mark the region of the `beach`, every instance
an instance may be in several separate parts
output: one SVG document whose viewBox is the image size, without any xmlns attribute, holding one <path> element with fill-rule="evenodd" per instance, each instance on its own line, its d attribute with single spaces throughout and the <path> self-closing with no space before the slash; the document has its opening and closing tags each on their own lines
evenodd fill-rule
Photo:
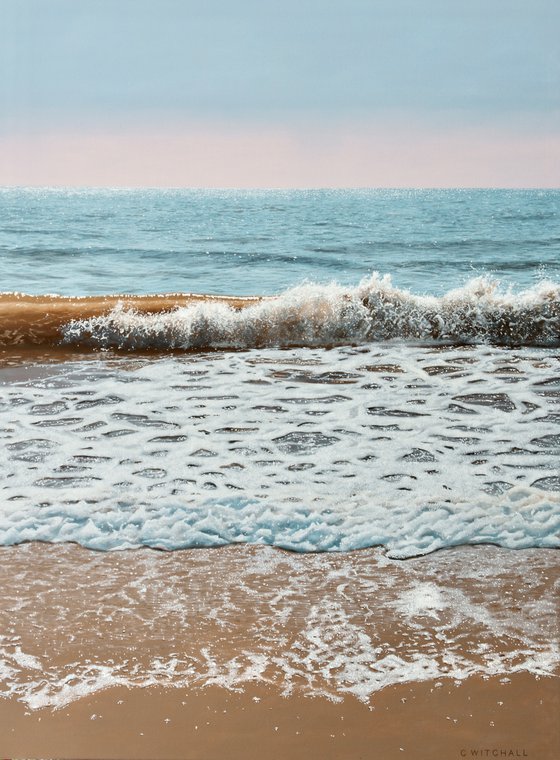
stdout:
<svg viewBox="0 0 560 760">
<path fill-rule="evenodd" d="M 0 701 L 3 755 L 15 757 L 135 758 L 304 757 L 397 758 L 472 757 L 486 749 L 519 753 L 508 756 L 555 759 L 560 745 L 557 717 L 560 698 L 553 640 L 557 633 L 557 594 L 560 567 L 556 551 L 527 550 L 516 553 L 490 546 L 457 548 L 407 562 L 390 561 L 376 548 L 348 554 L 297 555 L 266 547 L 241 547 L 167 553 L 147 549 L 97 554 L 73 545 L 27 544 L 2 549 L 0 583 L 8 592 L 0 608 L 12 695 Z"/>
<path fill-rule="evenodd" d="M 401 758 L 524 757 L 555 760 L 558 756 L 560 479 L 558 475 L 560 304 L 555 191 L 361 191 L 257 192 L 8 190 L 0 192 L 0 261 L 4 275 L 0 314 L 0 756 L 89 760 L 249 757 Z"/>
</svg>

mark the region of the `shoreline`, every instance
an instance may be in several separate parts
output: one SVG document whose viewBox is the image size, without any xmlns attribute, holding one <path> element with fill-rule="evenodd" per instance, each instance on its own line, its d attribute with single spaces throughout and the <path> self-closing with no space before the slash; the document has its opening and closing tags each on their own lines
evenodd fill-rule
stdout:
<svg viewBox="0 0 560 760">
<path fill-rule="evenodd" d="M 4 670 L 0 680 L 0 755 L 7 757 L 42 757 L 152 760 L 287 757 L 414 759 L 459 758 L 475 749 L 518 751 L 535 760 L 556 760 L 560 747 L 556 718 L 560 705 L 555 584 L 560 582 L 560 554 L 551 549 L 513 551 L 490 546 L 455 547 L 413 560 L 389 560 L 380 548 L 347 553 L 298 555 L 264 546 L 246 545 L 168 552 L 143 549 L 98 553 L 73 544 L 28 544 L 0 548 L 0 586 L 6 590 L 0 605 Z"/>
<path fill-rule="evenodd" d="M 416 760 L 499 756 L 554 760 L 560 755 L 559 714 L 558 601 L 560 554 L 556 549 L 504 549 L 492 544 L 460 545 L 402 560 L 390 558 L 381 547 L 344 552 L 296 553 L 245 542 L 212 549 L 93 551 L 74 543 L 29 542 L 0 548 L 0 756 L 113 760 L 289 758 Z M 63 364 L 30 366 L 17 359 L 0 369 L 0 383 L 38 382 L 33 395 L 65 369 Z M 383 360 L 366 368 L 375 378 L 399 374 L 400 367 Z M 273 364 L 271 370 L 308 381 L 315 376 Z M 433 359 L 426 366 L 437 374 L 447 366 Z M 509 380 L 510 365 L 491 367 Z M 354 382 L 354 377 L 334 375 L 328 382 Z M 31 417 L 31 425 L 57 417 Z M 93 512 L 99 504 L 99 492 L 89 503 Z M 71 377 L 65 395 L 77 388 Z M 100 355 L 109 361 L 118 357 L 114 352 Z"/>
</svg>

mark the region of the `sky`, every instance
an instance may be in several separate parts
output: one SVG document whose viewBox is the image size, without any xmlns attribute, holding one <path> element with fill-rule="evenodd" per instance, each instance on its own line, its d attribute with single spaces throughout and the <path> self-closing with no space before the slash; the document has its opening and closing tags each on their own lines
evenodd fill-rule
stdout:
<svg viewBox="0 0 560 760">
<path fill-rule="evenodd" d="M 560 187 L 560 3 L 554 0 L 197 0 L 0 0 L 0 185 L 230 187 Z"/>
</svg>

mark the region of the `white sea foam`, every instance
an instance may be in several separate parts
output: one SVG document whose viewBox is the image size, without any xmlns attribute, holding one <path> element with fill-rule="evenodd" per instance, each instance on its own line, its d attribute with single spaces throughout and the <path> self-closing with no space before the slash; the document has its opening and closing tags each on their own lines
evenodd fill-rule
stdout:
<svg viewBox="0 0 560 760">
<path fill-rule="evenodd" d="M 150 361 L 127 360 L 68 364 L 49 376 L 3 388 L 0 421 L 4 443 L 1 462 L 4 478 L 0 488 L 0 544 L 28 541 L 75 541 L 92 549 L 111 550 L 145 545 L 169 549 L 247 542 L 271 544 L 300 552 L 352 550 L 382 543 L 393 557 L 408 557 L 459 544 L 493 542 L 509 548 L 560 547 L 560 509 L 558 469 L 557 359 L 551 350 L 524 349 L 520 352 L 494 348 L 434 349 L 393 346 L 363 349 L 265 351 Z"/>
<path fill-rule="evenodd" d="M 152 348 L 161 349 L 244 348 L 271 346 L 325 346 L 359 344 L 396 339 L 466 343 L 484 342 L 499 345 L 527 345 L 558 346 L 560 341 L 560 285 L 545 281 L 519 293 L 500 290 L 498 282 L 482 278 L 471 280 L 463 287 L 452 290 L 442 297 L 419 296 L 393 286 L 388 275 L 381 277 L 375 273 L 352 289 L 334 283 L 330 285 L 305 284 L 289 289 L 276 298 L 266 300 L 237 311 L 225 304 L 208 301 L 158 314 L 144 314 L 119 306 L 105 316 L 73 321 L 64 328 L 64 342 L 134 350 Z"/>
</svg>

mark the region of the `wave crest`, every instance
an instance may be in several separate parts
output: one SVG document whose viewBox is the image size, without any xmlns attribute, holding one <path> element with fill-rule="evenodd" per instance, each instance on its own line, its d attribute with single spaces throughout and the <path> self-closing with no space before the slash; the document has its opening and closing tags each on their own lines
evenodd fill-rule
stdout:
<svg viewBox="0 0 560 760">
<path fill-rule="evenodd" d="M 560 345 L 560 286 L 550 281 L 544 281 L 520 293 L 500 290 L 498 282 L 482 278 L 474 279 L 440 297 L 416 295 L 393 286 L 390 276 L 374 274 L 352 289 L 337 284 L 321 285 L 306 283 L 290 289 L 277 296 L 250 303 L 240 310 L 225 302 L 205 300 L 159 313 L 143 313 L 119 301 L 108 314 L 70 321 L 62 330 L 65 343 L 132 350 L 151 349 L 242 349 L 263 347 L 334 346 L 392 340 L 435 341 L 449 343 L 487 343 L 504 346 L 530 345 L 555 347 Z"/>
</svg>

